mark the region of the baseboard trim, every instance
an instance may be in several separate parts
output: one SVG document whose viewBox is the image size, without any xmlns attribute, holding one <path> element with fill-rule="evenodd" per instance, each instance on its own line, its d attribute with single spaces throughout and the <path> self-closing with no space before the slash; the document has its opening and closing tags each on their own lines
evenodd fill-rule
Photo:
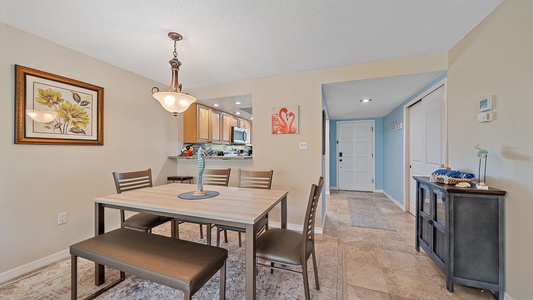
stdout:
<svg viewBox="0 0 533 300">
<path fill-rule="evenodd" d="M 0 274 L 0 285 L 16 278 L 27 274 L 34 271 L 66 258 L 70 256 L 68 248 L 67 249 L 51 255 L 24 265 L 7 271 Z"/>
<path fill-rule="evenodd" d="M 403 204 L 402 204 L 393 197 L 386 192 L 384 191 L 379 191 L 382 192 L 388 199 L 389 197 L 389 200 L 398 206 L 401 210 L 405 212 L 405 209 Z"/>
</svg>

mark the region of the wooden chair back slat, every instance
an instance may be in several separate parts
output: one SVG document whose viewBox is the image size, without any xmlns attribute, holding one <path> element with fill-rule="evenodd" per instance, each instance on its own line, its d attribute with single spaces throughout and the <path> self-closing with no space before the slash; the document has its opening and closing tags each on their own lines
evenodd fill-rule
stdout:
<svg viewBox="0 0 533 300">
<path fill-rule="evenodd" d="M 205 185 L 209 185 L 228 186 L 231 171 L 231 167 L 227 169 L 204 169 L 202 177 L 202 184 Z"/>
<path fill-rule="evenodd" d="M 117 192 L 120 193 L 141 188 L 152 187 L 152 181 L 151 168 L 146 170 L 120 173 L 116 172 L 113 172 L 113 175 Z"/>
<path fill-rule="evenodd" d="M 273 170 L 265 171 L 261 171 L 245 170 L 239 169 L 239 176 L 238 187 L 248 188 L 267 189 L 271 189 L 273 173 Z"/>
</svg>

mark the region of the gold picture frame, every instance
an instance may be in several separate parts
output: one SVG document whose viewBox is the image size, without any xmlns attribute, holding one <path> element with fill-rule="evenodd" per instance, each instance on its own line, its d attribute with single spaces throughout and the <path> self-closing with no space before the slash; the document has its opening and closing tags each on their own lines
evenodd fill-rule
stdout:
<svg viewBox="0 0 533 300">
<path fill-rule="evenodd" d="M 104 88 L 91 84 L 15 64 L 15 144 L 49 144 L 72 145 L 103 145 L 103 110 Z"/>
</svg>

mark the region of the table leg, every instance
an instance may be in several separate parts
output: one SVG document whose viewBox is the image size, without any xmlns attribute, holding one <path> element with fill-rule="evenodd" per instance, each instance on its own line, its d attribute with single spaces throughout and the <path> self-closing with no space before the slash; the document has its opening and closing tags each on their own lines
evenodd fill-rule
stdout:
<svg viewBox="0 0 533 300">
<path fill-rule="evenodd" d="M 95 203 L 95 236 L 99 235 L 104 233 L 105 229 L 105 222 L 104 208 L 103 204 L 99 203 Z M 95 285 L 100 285 L 104 283 L 105 281 L 105 272 L 104 265 L 102 265 L 95 263 Z"/>
<path fill-rule="evenodd" d="M 245 262 L 246 271 L 245 273 L 246 279 L 245 283 L 246 299 L 251 300 L 256 300 L 256 284 L 257 268 L 256 264 L 255 243 L 255 239 L 256 235 L 254 225 L 250 224 L 246 224 L 246 243 L 245 256 L 246 264 Z"/>
<path fill-rule="evenodd" d="M 281 201 L 281 227 L 282 229 L 286 229 L 287 227 L 287 196 L 284 196 L 282 200 Z"/>
</svg>

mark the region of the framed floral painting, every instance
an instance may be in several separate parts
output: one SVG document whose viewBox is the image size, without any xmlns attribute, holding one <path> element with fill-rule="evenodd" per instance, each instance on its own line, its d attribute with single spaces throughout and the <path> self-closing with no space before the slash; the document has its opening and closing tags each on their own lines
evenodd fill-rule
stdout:
<svg viewBox="0 0 533 300">
<path fill-rule="evenodd" d="M 293 134 L 298 133 L 299 105 L 290 105 L 288 106 L 279 106 L 273 107 L 272 112 L 272 122 L 271 124 L 272 134 Z"/>
<path fill-rule="evenodd" d="M 104 89 L 98 86 L 45 72 L 18 65 L 15 66 L 15 144 L 52 144 L 75 145 L 103 145 L 103 99 Z"/>
</svg>

